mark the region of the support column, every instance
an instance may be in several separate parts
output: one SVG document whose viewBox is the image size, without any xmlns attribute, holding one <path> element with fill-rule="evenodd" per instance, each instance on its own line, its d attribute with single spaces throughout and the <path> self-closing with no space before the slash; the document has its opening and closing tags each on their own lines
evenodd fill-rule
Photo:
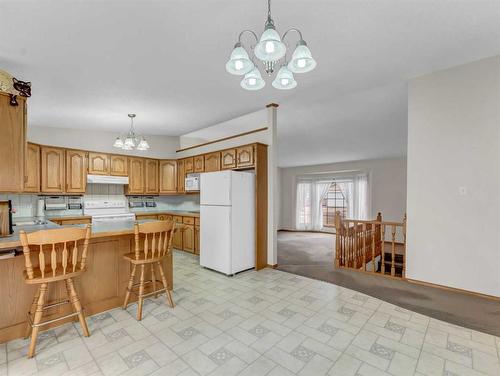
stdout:
<svg viewBox="0 0 500 376">
<path fill-rule="evenodd" d="M 270 144 L 268 150 L 268 265 L 273 266 L 277 265 L 277 233 L 279 217 L 279 187 L 278 152 L 277 129 L 277 116 L 278 104 L 271 103 L 267 105 L 267 125 L 270 131 Z"/>
</svg>

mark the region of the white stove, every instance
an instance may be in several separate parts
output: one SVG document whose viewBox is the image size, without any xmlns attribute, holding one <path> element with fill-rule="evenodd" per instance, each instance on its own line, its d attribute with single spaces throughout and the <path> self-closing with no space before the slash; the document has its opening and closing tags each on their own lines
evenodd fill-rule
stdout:
<svg viewBox="0 0 500 376">
<path fill-rule="evenodd" d="M 98 223 L 116 221 L 135 221 L 135 214 L 130 212 L 129 211 L 126 200 L 117 199 L 113 200 L 84 200 L 84 215 L 91 216 L 93 224 Z"/>
</svg>

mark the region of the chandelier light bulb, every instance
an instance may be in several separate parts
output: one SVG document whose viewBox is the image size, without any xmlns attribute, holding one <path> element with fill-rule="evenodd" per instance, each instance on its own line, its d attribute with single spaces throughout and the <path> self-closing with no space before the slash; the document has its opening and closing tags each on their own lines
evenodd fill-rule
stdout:
<svg viewBox="0 0 500 376">
<path fill-rule="evenodd" d="M 247 90 L 251 90 L 253 91 L 262 89 L 265 85 L 265 81 L 263 80 L 259 70 L 257 68 L 253 68 L 250 72 L 246 74 L 244 78 L 241 82 L 241 87 Z"/>
<path fill-rule="evenodd" d="M 288 69 L 286 65 L 283 65 L 278 72 L 278 73 L 275 79 L 272 83 L 273 87 L 280 90 L 287 90 L 295 88 L 297 86 L 297 82 L 295 80 L 292 72 Z"/>
<path fill-rule="evenodd" d="M 272 25 L 268 25 L 262 35 L 259 41 L 254 50 L 255 56 L 260 60 L 266 62 L 275 61 L 280 59 L 284 57 L 286 53 L 286 45 L 282 42 L 278 33 Z"/>
<path fill-rule="evenodd" d="M 316 66 L 316 62 L 313 58 L 311 52 L 307 46 L 306 41 L 300 40 L 297 44 L 296 48 L 293 53 L 292 58 L 287 67 L 294 73 L 306 73 L 312 71 Z"/>
<path fill-rule="evenodd" d="M 236 75 L 243 75 L 247 73 L 253 69 L 254 65 L 250 59 L 246 50 L 242 47 L 240 43 L 237 43 L 231 54 L 229 61 L 226 64 L 226 71 L 231 74 Z"/>
</svg>

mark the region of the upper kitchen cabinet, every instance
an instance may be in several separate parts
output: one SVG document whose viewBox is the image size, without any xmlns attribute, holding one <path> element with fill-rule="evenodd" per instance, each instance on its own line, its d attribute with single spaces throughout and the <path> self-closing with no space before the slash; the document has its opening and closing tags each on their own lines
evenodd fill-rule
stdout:
<svg viewBox="0 0 500 376">
<path fill-rule="evenodd" d="M 63 193 L 65 189 L 65 150 L 60 148 L 41 146 L 41 191 L 45 193 Z"/>
<path fill-rule="evenodd" d="M 145 159 L 145 188 L 144 193 L 149 194 L 159 194 L 158 173 L 158 160 L 150 159 Z"/>
<path fill-rule="evenodd" d="M 66 150 L 66 193 L 85 193 L 86 188 L 87 172 L 87 167 L 86 162 L 87 158 L 87 153 L 83 151 L 75 150 Z"/>
<path fill-rule="evenodd" d="M 173 194 L 177 193 L 177 162 L 174 160 L 161 160 L 159 163 L 159 194 Z"/>
<path fill-rule="evenodd" d="M 192 173 L 194 172 L 194 161 L 193 157 L 189 157 L 184 159 L 184 170 L 185 174 Z"/>
<path fill-rule="evenodd" d="M 204 156 L 202 155 L 198 155 L 193 158 L 194 162 L 194 172 L 196 173 L 200 173 L 205 171 L 204 162 Z"/>
<path fill-rule="evenodd" d="M 128 168 L 127 157 L 122 155 L 111 155 L 110 158 L 110 175 L 115 176 L 128 176 Z"/>
<path fill-rule="evenodd" d="M 145 173 L 144 158 L 137 158 L 131 157 L 127 160 L 129 160 L 129 165 L 128 169 L 129 175 L 129 184 L 127 190 L 127 194 L 143 194 L 145 190 Z"/>
<path fill-rule="evenodd" d="M 236 168 L 236 149 L 229 149 L 227 150 L 223 150 L 221 153 L 221 168 L 222 170 L 227 169 L 231 169 Z"/>
<path fill-rule="evenodd" d="M 237 168 L 249 167 L 253 167 L 254 165 L 254 145 L 248 145 L 246 146 L 239 147 L 236 149 L 237 157 Z"/>
<path fill-rule="evenodd" d="M 17 96 L 18 106 L 14 106 L 10 105 L 10 96 L 4 93 L 0 93 L 0 170 L 0 192 L 19 192 L 23 191 L 25 180 L 26 125 L 26 100 L 22 97 Z"/>
<path fill-rule="evenodd" d="M 89 160 L 88 169 L 88 173 L 92 175 L 110 175 L 110 159 L 108 154 L 100 153 L 90 152 L 88 156 Z"/>
<path fill-rule="evenodd" d="M 26 176 L 24 184 L 24 192 L 40 192 L 40 146 L 35 144 L 27 143 L 26 160 L 26 165 L 25 174 Z"/>
<path fill-rule="evenodd" d="M 177 192 L 180 193 L 184 193 L 185 191 L 185 160 L 182 159 L 177 161 Z"/>
<path fill-rule="evenodd" d="M 214 153 L 205 154 L 204 159 L 205 168 L 204 171 L 207 172 L 218 171 L 221 169 L 220 166 L 220 159 L 221 153 L 219 152 L 212 152 Z"/>
</svg>

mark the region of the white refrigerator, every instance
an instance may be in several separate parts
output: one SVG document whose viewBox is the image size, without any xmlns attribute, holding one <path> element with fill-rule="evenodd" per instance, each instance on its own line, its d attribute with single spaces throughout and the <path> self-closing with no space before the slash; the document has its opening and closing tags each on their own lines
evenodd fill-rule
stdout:
<svg viewBox="0 0 500 376">
<path fill-rule="evenodd" d="M 226 171 L 204 173 L 200 175 L 200 265 L 207 268 L 229 275 L 255 267 L 255 176 L 253 172 L 239 172 L 230 170 Z"/>
</svg>

